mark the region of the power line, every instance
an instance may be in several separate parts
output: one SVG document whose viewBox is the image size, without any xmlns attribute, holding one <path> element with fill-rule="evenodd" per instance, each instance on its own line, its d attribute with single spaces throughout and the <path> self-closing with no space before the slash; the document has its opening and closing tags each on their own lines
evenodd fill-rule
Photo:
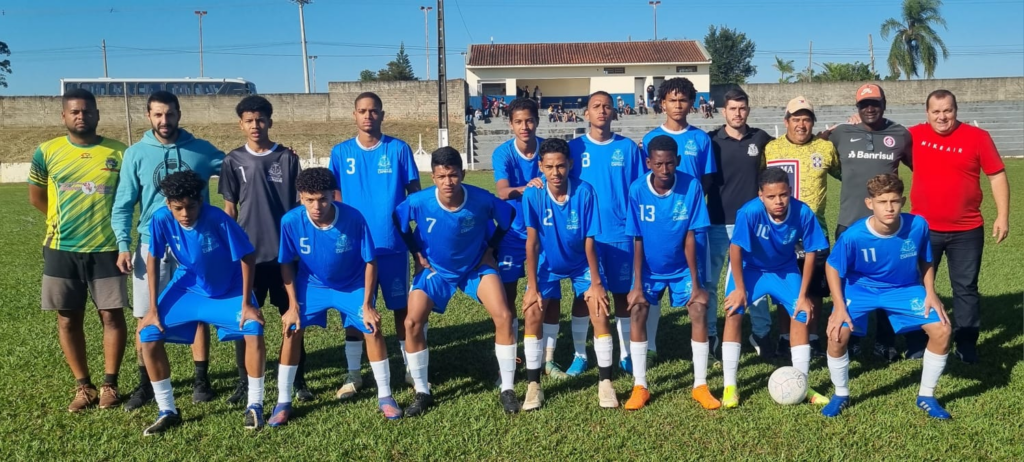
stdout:
<svg viewBox="0 0 1024 462">
<path fill-rule="evenodd" d="M 466 22 L 460 7 L 458 0 L 455 0 L 454 2 L 459 15 L 468 36 L 471 42 L 475 41 L 474 40 Z"/>
</svg>

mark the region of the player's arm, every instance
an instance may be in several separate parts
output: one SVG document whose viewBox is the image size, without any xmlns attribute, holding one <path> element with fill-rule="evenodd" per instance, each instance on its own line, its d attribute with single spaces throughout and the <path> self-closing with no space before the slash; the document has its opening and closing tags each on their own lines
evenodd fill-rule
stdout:
<svg viewBox="0 0 1024 462">
<path fill-rule="evenodd" d="M 497 197 L 503 200 L 509 200 L 518 199 L 522 197 L 525 190 L 526 186 L 518 187 L 510 187 L 508 179 L 501 179 L 496 181 L 496 193 Z"/>
<path fill-rule="evenodd" d="M 225 199 L 224 204 L 224 210 L 226 214 L 234 220 L 238 221 L 238 212 L 237 207 L 235 202 L 229 201 Z"/>
<path fill-rule="evenodd" d="M 288 298 L 289 305 L 286 313 L 282 315 L 281 319 L 283 324 L 282 329 L 284 335 L 290 337 L 293 332 L 301 329 L 301 318 L 299 315 L 299 304 L 295 287 L 295 262 L 285 262 L 280 264 L 281 275 L 284 288 Z M 294 325 L 294 330 L 290 328 Z"/>
<path fill-rule="evenodd" d="M 932 262 L 928 262 L 923 260 L 919 260 L 919 270 L 923 277 L 923 284 L 926 290 L 925 305 L 925 313 L 922 314 L 926 317 L 930 315 L 930 311 L 934 309 L 937 313 L 941 323 L 945 325 L 951 324 L 949 320 L 943 305 L 934 288 L 935 274 L 936 273 L 935 266 Z"/>
<path fill-rule="evenodd" d="M 585 241 L 585 251 L 591 275 L 591 285 L 584 295 L 585 300 L 592 309 L 603 310 L 606 316 L 610 316 L 610 314 L 606 291 L 601 280 L 596 247 L 596 242 L 593 236 L 588 236 Z"/>
<path fill-rule="evenodd" d="M 45 215 L 48 209 L 48 200 L 47 189 L 44 187 L 35 185 L 30 183 L 28 187 L 29 199 L 29 203 L 34 207 Z"/>
<path fill-rule="evenodd" d="M 378 274 L 377 259 L 373 259 L 365 265 L 364 283 L 363 318 L 364 325 L 374 333 L 378 331 L 380 327 L 380 315 L 376 310 L 374 304 L 374 297 L 376 293 Z"/>
<path fill-rule="evenodd" d="M 47 189 L 49 178 L 45 158 L 41 149 L 37 148 L 33 155 L 28 178 L 29 203 L 45 215 L 48 210 L 48 202 Z"/>
<path fill-rule="evenodd" d="M 220 179 L 218 183 L 218 191 L 222 196 L 224 200 L 224 210 L 226 214 L 236 221 L 238 220 L 238 211 L 237 204 L 240 193 L 240 188 L 239 181 L 235 174 L 236 169 L 233 164 L 232 158 L 227 158 L 221 163 L 220 172 Z M 245 167 L 239 167 L 237 169 L 241 169 Z"/>
<path fill-rule="evenodd" d="M 702 286 L 697 265 L 697 259 L 696 255 L 697 251 L 695 233 L 692 229 L 687 231 L 684 243 L 684 251 L 688 268 L 690 272 L 692 288 L 690 301 L 687 305 L 696 303 L 707 304 L 709 295 Z"/>
<path fill-rule="evenodd" d="M 729 261 L 731 277 L 733 281 L 734 291 L 728 294 L 724 302 L 723 307 L 728 315 L 732 315 L 737 308 L 742 308 L 746 307 L 747 303 L 742 261 L 743 248 L 734 243 L 729 246 Z"/>
<path fill-rule="evenodd" d="M 408 200 L 401 203 L 392 216 L 393 223 L 399 233 L 400 237 L 413 258 L 414 264 L 414 275 L 419 273 L 421 270 L 430 268 L 429 263 L 423 254 L 420 246 L 415 237 L 413 229 L 409 224 L 411 220 L 402 217 L 408 217 L 409 209 Z"/>
<path fill-rule="evenodd" d="M 238 326 L 242 328 L 247 320 L 254 320 L 263 326 L 264 322 L 261 311 L 253 304 L 253 291 L 255 268 L 255 252 L 250 252 L 240 260 L 242 271 L 242 315 Z"/>
<path fill-rule="evenodd" d="M 527 279 L 527 288 L 523 298 L 523 310 L 524 314 L 531 309 L 538 309 L 543 310 L 543 305 L 542 300 L 539 294 L 538 269 L 540 248 L 539 237 L 536 229 L 532 227 L 527 227 L 526 252 L 525 270 Z"/>
<path fill-rule="evenodd" d="M 833 303 L 833 311 L 829 318 L 826 333 L 829 340 L 840 341 L 841 329 L 844 323 L 848 326 L 852 333 L 854 329 L 854 324 L 848 313 L 846 303 L 842 279 L 837 269 L 832 266 L 832 262 L 828 261 L 825 266 L 826 276 L 830 291 Z"/>
<path fill-rule="evenodd" d="M 801 283 L 797 301 L 792 318 L 796 319 L 797 315 L 802 311 L 806 313 L 808 324 L 813 316 L 813 307 L 807 296 L 810 284 L 814 271 L 814 264 L 817 252 L 812 251 L 810 252 L 805 252 L 805 260 L 802 270 Z"/>
<path fill-rule="evenodd" d="M 841 164 L 839 158 L 838 151 L 834 145 L 830 146 L 830 150 L 829 155 L 831 160 L 829 164 L 828 173 L 829 175 L 838 180 L 842 180 L 841 169 Z"/>
<path fill-rule="evenodd" d="M 991 186 L 993 199 L 996 205 L 997 215 L 993 225 L 993 231 L 992 235 L 998 243 L 1002 242 L 1007 236 L 1009 231 L 1009 224 L 1008 217 L 1009 211 L 1010 193 L 1007 176 L 1005 170 L 1002 170 L 997 173 L 988 176 Z"/>
<path fill-rule="evenodd" d="M 649 305 L 643 293 L 642 283 L 642 272 L 644 259 L 645 259 L 643 238 L 640 236 L 635 236 L 633 241 L 634 251 L 633 268 L 634 266 L 634 280 L 632 289 L 627 295 L 627 309 L 630 310 L 635 306 L 645 306 Z"/>
<path fill-rule="evenodd" d="M 914 145 L 912 135 L 907 131 L 905 135 L 906 142 L 903 151 L 903 155 L 900 161 L 905 165 L 913 172 L 913 149 Z"/>
<path fill-rule="evenodd" d="M 119 253 L 116 266 L 125 274 L 132 270 L 132 256 L 130 252 L 132 221 L 136 204 L 139 199 L 141 186 L 137 171 L 137 166 L 133 159 L 133 152 L 130 148 L 126 151 L 123 159 L 111 215 L 111 226 L 115 235 Z"/>
<path fill-rule="evenodd" d="M 409 181 L 405 186 L 406 196 L 410 195 L 421 190 L 422 189 L 420 181 L 418 178 L 416 178 Z M 339 192 L 335 194 L 341 194 Z"/>
</svg>

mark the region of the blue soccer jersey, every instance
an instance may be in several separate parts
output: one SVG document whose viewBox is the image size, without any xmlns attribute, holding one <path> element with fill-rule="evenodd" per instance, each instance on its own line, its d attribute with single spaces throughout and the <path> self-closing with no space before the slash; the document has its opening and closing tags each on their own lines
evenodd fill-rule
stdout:
<svg viewBox="0 0 1024 462">
<path fill-rule="evenodd" d="M 365 264 L 374 260 L 374 244 L 372 233 L 362 215 L 352 206 L 335 202 L 335 217 L 330 226 L 322 229 L 312 222 L 303 206 L 295 207 L 283 217 L 278 262 L 285 264 L 298 260 L 298 280 L 306 281 L 311 286 L 328 288 L 340 291 L 350 291 L 365 286 Z"/>
<path fill-rule="evenodd" d="M 672 131 L 660 126 L 645 135 L 642 141 L 645 151 L 649 145 L 652 139 L 661 135 L 666 135 L 674 139 L 678 146 L 678 154 L 681 160 L 678 170 L 700 180 L 704 175 L 708 175 L 718 171 L 712 149 L 712 144 L 709 136 L 703 131 L 689 124 L 683 131 Z"/>
<path fill-rule="evenodd" d="M 511 139 L 500 145 L 495 149 L 492 155 L 492 163 L 494 170 L 494 181 L 507 180 L 511 188 L 525 187 L 532 179 L 540 177 L 539 166 L 539 153 L 535 153 L 532 158 L 528 158 L 517 148 L 515 139 Z M 513 222 L 512 227 L 503 240 L 503 245 L 507 245 L 521 247 L 525 246 L 526 234 L 522 204 L 522 197 L 507 201 L 516 211 L 516 216 Z M 538 137 L 536 140 L 538 148 L 543 139 Z"/>
<path fill-rule="evenodd" d="M 419 173 L 410 148 L 404 141 L 385 135 L 374 147 L 363 147 L 355 137 L 338 144 L 332 149 L 328 167 L 334 175 L 340 188 L 343 202 L 353 207 L 362 214 L 370 230 L 377 255 L 407 252 L 406 248 L 392 222 L 392 212 L 406 197 L 406 185 L 419 179 Z"/>
<path fill-rule="evenodd" d="M 601 231 L 597 199 L 593 188 L 586 182 L 579 180 L 569 180 L 568 196 L 564 202 L 557 202 L 550 192 L 546 183 L 544 188 L 527 188 L 524 198 L 524 208 L 526 227 L 535 229 L 539 238 L 541 251 L 538 263 L 538 271 L 542 268 L 553 278 L 561 279 L 589 266 L 585 250 L 586 238 L 597 236 Z"/>
<path fill-rule="evenodd" d="M 853 284 L 880 289 L 898 288 L 918 285 L 922 283 L 918 262 L 932 262 L 929 227 L 924 218 L 904 212 L 900 216 L 900 228 L 895 234 L 888 236 L 879 235 L 868 223 L 870 218 L 861 219 L 844 232 L 837 241 L 828 259 L 828 264 L 836 269 L 840 277 L 846 279 L 848 284 Z"/>
<path fill-rule="evenodd" d="M 185 228 L 176 221 L 171 211 L 164 206 L 153 213 L 149 226 L 150 233 L 149 252 L 157 259 L 164 258 L 165 249 L 169 246 L 179 265 L 169 284 L 206 297 L 215 297 L 241 289 L 242 283 L 240 260 L 255 250 L 247 235 L 238 224 L 221 209 L 203 203 L 198 218 L 191 228 Z"/>
<path fill-rule="evenodd" d="M 790 198 L 787 215 L 781 223 L 775 222 L 769 215 L 760 198 L 754 198 L 741 207 L 737 214 L 731 243 L 740 247 L 744 250 L 743 259 L 744 267 L 769 272 L 795 269 L 797 264 L 795 245 L 802 239 L 805 252 L 814 252 L 827 249 L 829 244 L 814 213 L 806 204 L 795 199 Z"/>
<path fill-rule="evenodd" d="M 490 226 L 508 230 L 511 225 L 513 209 L 488 191 L 472 186 L 463 184 L 464 202 L 457 210 L 449 210 L 439 203 L 437 187 L 431 187 L 411 195 L 395 209 L 402 232 L 411 231 L 410 221 L 416 223 L 415 236 L 423 254 L 435 272 L 449 281 L 459 281 L 478 265 L 487 247 Z"/>
<path fill-rule="evenodd" d="M 671 190 L 663 194 L 657 194 L 651 182 L 653 174 L 649 173 L 632 184 L 629 191 L 629 203 L 626 233 L 630 236 L 643 238 L 645 265 L 652 279 L 674 279 L 689 273 L 684 247 L 687 231 L 696 231 L 710 226 L 708 215 L 700 182 L 688 174 L 676 172 L 675 182 Z"/>
<path fill-rule="evenodd" d="M 592 186 L 598 198 L 599 214 L 603 221 L 601 233 L 595 238 L 599 241 L 609 243 L 629 241 L 625 228 L 629 186 L 647 170 L 644 155 L 635 142 L 630 139 L 617 134 L 607 141 L 601 142 L 595 141 L 588 134 L 572 140 L 569 144 L 573 167 L 570 173 L 571 178 L 584 180 Z"/>
</svg>

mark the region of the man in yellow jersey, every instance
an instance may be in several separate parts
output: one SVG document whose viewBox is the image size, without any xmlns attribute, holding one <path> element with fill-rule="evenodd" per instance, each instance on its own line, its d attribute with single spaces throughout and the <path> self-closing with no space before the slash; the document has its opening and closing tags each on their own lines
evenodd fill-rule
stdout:
<svg viewBox="0 0 1024 462">
<path fill-rule="evenodd" d="M 832 143 L 814 137 L 813 130 L 816 119 L 811 103 L 801 95 L 788 102 L 784 118 L 786 129 L 786 135 L 768 143 L 765 149 L 766 167 L 779 167 L 788 173 L 793 190 L 793 197 L 808 205 L 815 214 L 822 229 L 827 229 L 824 216 L 827 197 L 827 174 L 840 179 L 841 173 L 837 150 Z M 811 350 L 815 356 L 824 356 L 824 352 L 818 339 L 816 318 L 820 315 L 823 298 L 829 294 L 824 268 L 829 252 L 827 248 L 817 253 L 815 268 L 807 293 L 814 307 L 814 315 L 808 319 Z M 788 328 L 789 324 L 785 310 L 777 310 L 780 320 L 780 336 L 777 351 L 780 356 L 786 356 L 789 350 Z M 803 246 L 798 244 L 797 252 L 800 268 L 803 264 Z"/>
<path fill-rule="evenodd" d="M 101 409 L 116 407 L 120 402 L 117 386 L 118 375 L 126 344 L 126 326 L 123 309 L 128 304 L 126 274 L 117 268 L 117 243 L 109 222 L 124 152 L 127 148 L 123 143 L 97 135 L 96 130 L 100 117 L 94 95 L 85 90 L 77 89 L 65 93 L 62 98 L 62 118 L 68 133 L 39 145 L 33 156 L 28 180 L 29 202 L 46 215 L 46 231 L 43 247 L 44 264 L 41 295 L 42 310 L 57 312 L 59 342 L 77 383 L 75 396 L 69 407 L 69 412 L 77 412 L 98 404 Z M 102 320 L 105 367 L 104 381 L 99 390 L 92 384 L 88 368 L 83 324 L 87 298 L 90 293 Z"/>
</svg>

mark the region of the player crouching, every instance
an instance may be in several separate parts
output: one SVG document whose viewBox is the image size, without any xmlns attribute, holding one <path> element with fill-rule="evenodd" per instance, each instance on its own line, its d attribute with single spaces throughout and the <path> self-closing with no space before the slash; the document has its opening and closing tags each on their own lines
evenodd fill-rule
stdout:
<svg viewBox="0 0 1024 462">
<path fill-rule="evenodd" d="M 950 419 L 950 415 L 932 395 L 946 363 L 951 333 L 950 324 L 941 302 L 934 289 L 935 269 L 932 261 L 929 228 L 924 218 L 907 213 L 900 213 L 904 203 L 904 184 L 896 174 L 883 174 L 868 180 L 866 205 L 874 214 L 857 222 L 841 235 L 827 261 L 826 273 L 834 304 L 828 324 L 828 366 L 836 392 L 821 413 L 828 417 L 837 417 L 849 403 L 849 360 L 847 349 L 852 331 L 866 332 L 869 313 L 877 309 L 884 310 L 897 334 L 922 329 L 929 337 L 923 359 L 922 376 L 916 403 L 934 419 Z"/>
<path fill-rule="evenodd" d="M 164 342 L 190 344 L 194 341 L 197 323 L 206 323 L 217 328 L 219 340 L 223 342 L 243 339 L 246 343 L 246 368 L 248 372 L 248 405 L 245 412 L 244 427 L 257 430 L 264 424 L 263 409 L 265 348 L 263 334 L 263 318 L 252 295 L 254 278 L 254 248 L 240 226 L 223 211 L 203 202 L 202 193 L 207 184 L 194 171 L 182 171 L 166 176 L 159 185 L 168 205 L 154 212 L 150 224 L 150 255 L 146 261 L 150 284 L 150 308 L 140 322 L 140 338 L 145 362 L 159 409 L 158 420 L 144 431 L 145 436 L 161 433 L 183 422 L 175 405 L 170 378 L 170 368 Z M 167 288 L 157 296 L 158 266 L 168 246 L 180 264 Z"/>
</svg>

